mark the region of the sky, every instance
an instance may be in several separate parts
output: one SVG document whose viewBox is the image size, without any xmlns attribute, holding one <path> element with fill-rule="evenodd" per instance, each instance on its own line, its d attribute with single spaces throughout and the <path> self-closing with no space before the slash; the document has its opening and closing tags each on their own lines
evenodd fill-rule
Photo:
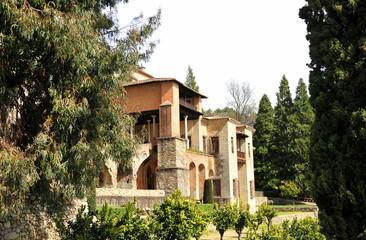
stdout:
<svg viewBox="0 0 366 240">
<path fill-rule="evenodd" d="M 276 103 L 276 96 L 281 78 L 284 74 L 288 80 L 293 99 L 298 81 L 302 77 L 308 86 L 309 68 L 305 65 L 310 62 L 308 51 L 309 44 L 306 39 L 306 26 L 303 20 L 298 17 L 299 9 L 305 5 L 305 0 L 231 0 L 224 1 L 209 0 L 132 0 L 127 4 L 120 4 L 117 9 L 119 23 L 121 27 L 128 25 L 132 19 L 141 13 L 146 17 L 156 14 L 158 8 L 162 10 L 161 25 L 151 38 L 159 42 L 149 62 L 143 64 L 147 73 L 159 78 L 174 78 L 184 83 L 186 78 L 188 65 L 190 65 L 196 78 L 200 93 L 209 98 L 203 100 L 203 109 L 215 109 L 225 107 L 230 97 L 227 90 L 226 83 L 231 80 L 235 80 L 239 82 L 248 82 L 254 90 L 254 99 L 259 102 L 264 93 L 268 95 L 273 107 Z"/>
</svg>

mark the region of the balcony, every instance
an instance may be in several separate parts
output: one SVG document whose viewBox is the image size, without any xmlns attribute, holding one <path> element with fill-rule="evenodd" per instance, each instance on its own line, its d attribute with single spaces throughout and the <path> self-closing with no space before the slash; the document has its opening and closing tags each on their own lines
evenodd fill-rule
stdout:
<svg viewBox="0 0 366 240">
<path fill-rule="evenodd" d="M 237 161 L 241 163 L 246 163 L 246 157 L 245 152 L 243 152 L 237 151 Z"/>
<path fill-rule="evenodd" d="M 181 105 L 185 107 L 193 110 L 198 111 L 196 106 L 188 102 L 181 98 L 182 99 L 179 99 L 180 106 Z"/>
</svg>

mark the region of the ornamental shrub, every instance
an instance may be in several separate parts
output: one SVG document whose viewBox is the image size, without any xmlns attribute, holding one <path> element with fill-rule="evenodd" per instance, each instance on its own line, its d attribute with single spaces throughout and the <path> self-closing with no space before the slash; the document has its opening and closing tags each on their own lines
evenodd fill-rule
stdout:
<svg viewBox="0 0 366 240">
<path fill-rule="evenodd" d="M 213 192 L 212 180 L 210 179 L 206 179 L 204 183 L 203 201 L 203 203 L 208 203 L 212 204 L 214 203 Z"/>
</svg>

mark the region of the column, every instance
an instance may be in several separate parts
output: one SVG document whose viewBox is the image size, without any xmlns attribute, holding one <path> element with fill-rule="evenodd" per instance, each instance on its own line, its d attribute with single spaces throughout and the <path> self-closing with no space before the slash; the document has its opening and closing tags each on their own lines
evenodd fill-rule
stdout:
<svg viewBox="0 0 366 240">
<path fill-rule="evenodd" d="M 148 121 L 147 119 L 148 127 L 148 143 L 152 142 L 151 141 L 150 128 L 150 120 L 151 122 L 150 118 Z"/>
<path fill-rule="evenodd" d="M 151 117 L 153 118 L 153 139 L 157 138 L 156 137 L 156 115 L 152 115 Z"/>
<path fill-rule="evenodd" d="M 185 123 L 185 138 L 187 141 L 187 148 L 189 148 L 189 144 L 188 133 L 188 125 L 187 127 L 188 124 L 187 123 L 188 115 L 184 115 Z"/>
</svg>

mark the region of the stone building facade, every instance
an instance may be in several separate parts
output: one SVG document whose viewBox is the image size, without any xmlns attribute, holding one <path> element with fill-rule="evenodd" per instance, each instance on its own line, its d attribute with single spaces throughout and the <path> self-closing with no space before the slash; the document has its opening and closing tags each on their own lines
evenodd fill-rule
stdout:
<svg viewBox="0 0 366 240">
<path fill-rule="evenodd" d="M 132 169 L 121 172 L 115 163 L 108 163 L 104 168 L 97 191 L 99 201 L 112 196 L 116 199 L 135 195 L 142 198 L 155 195 L 153 191 L 162 191 L 167 195 L 179 188 L 185 196 L 190 196 L 199 200 L 203 198 L 204 179 L 213 179 L 213 184 L 215 201 L 222 203 L 232 202 L 239 199 L 245 204 L 250 204 L 255 210 L 254 168 L 253 155 L 252 136 L 255 130 L 249 126 L 243 125 L 232 118 L 212 116 L 202 116 L 202 100 L 207 97 L 191 89 L 175 79 L 171 78 L 155 78 L 140 70 L 134 74 L 135 80 L 125 85 L 126 97 L 128 99 L 127 112 L 131 114 L 139 113 L 138 120 L 131 133 L 144 139 L 144 144 L 138 146 L 136 155 L 132 161 Z M 123 191 L 121 195 L 121 189 L 129 189 L 132 191 Z"/>
</svg>

